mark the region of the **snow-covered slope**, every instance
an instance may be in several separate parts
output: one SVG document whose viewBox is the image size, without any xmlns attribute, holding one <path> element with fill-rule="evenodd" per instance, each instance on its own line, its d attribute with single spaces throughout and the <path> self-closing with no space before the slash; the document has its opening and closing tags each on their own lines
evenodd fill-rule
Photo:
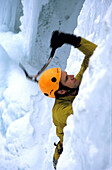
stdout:
<svg viewBox="0 0 112 170">
<path fill-rule="evenodd" d="M 73 104 L 74 115 L 69 117 L 67 122 L 67 126 L 64 130 L 64 150 L 59 160 L 57 170 L 108 170 L 112 169 L 112 128 L 111 103 L 112 87 L 112 83 L 111 79 L 112 75 L 112 70 L 111 66 L 112 60 L 112 29 L 112 24 L 111 20 L 112 16 L 112 4 L 111 0 L 85 0 L 81 13 L 80 12 L 83 2 L 83 0 L 65 0 L 48 0 L 41 1 L 31 0 L 27 4 L 27 0 L 16 0 L 11 6 L 12 0 L 1 1 L 0 16 L 0 73 L 0 170 L 49 170 L 53 169 L 52 160 L 54 149 L 53 143 L 58 141 L 55 132 L 55 128 L 52 122 L 52 108 L 54 100 L 48 98 L 43 96 L 40 91 L 38 85 L 26 79 L 25 75 L 18 65 L 19 60 L 23 62 L 31 75 L 32 74 L 43 65 L 50 51 L 49 46 L 49 41 L 51 33 L 55 28 L 67 32 L 72 32 L 85 38 L 97 44 L 98 46 L 90 61 L 89 67 L 85 73 L 82 82 L 79 93 Z M 67 64 L 67 71 L 76 75 L 79 69 L 84 56 L 77 50 L 72 47 Z M 69 56 L 70 46 L 65 46 L 57 50 L 55 58 L 49 67 L 54 66 L 58 66 L 60 65 L 63 70 L 65 67 L 68 54 Z M 75 30 L 77 18 L 78 14 L 78 24 Z M 14 15 L 12 20 L 10 19 L 12 15 L 12 10 Z M 39 67 L 36 69 L 31 67 L 33 66 L 31 65 Z M 5 6 L 8 9 L 6 14 Z M 19 18 L 21 22 L 21 27 L 20 27 Z M 62 59 L 63 63 L 59 64 Z M 14 32 L 20 32 L 17 34 Z"/>
</svg>

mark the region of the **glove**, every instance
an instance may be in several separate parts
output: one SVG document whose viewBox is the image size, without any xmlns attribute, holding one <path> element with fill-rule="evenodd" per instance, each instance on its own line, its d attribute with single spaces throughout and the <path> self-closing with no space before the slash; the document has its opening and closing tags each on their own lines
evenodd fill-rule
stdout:
<svg viewBox="0 0 112 170">
<path fill-rule="evenodd" d="M 76 37 L 75 35 L 71 34 L 69 34 L 57 31 L 54 31 L 52 34 L 50 45 L 50 47 L 56 49 L 62 46 L 64 43 L 72 45 L 75 47 L 79 47 L 81 39 L 81 37 Z"/>
<path fill-rule="evenodd" d="M 54 142 L 55 147 L 56 145 L 55 152 L 53 158 L 53 164 L 55 170 L 58 162 L 58 160 L 60 156 L 63 151 L 63 145 L 59 140 L 58 144 L 55 144 Z"/>
<path fill-rule="evenodd" d="M 60 155 L 63 151 L 63 142 L 62 144 L 59 140 L 58 144 L 54 143 L 54 144 L 56 147 L 57 153 Z"/>
</svg>

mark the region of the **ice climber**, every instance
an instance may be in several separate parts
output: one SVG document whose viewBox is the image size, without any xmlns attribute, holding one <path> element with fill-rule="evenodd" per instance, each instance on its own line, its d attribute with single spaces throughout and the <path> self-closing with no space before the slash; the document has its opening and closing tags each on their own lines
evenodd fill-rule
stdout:
<svg viewBox="0 0 112 170">
<path fill-rule="evenodd" d="M 89 61 L 90 56 L 92 55 L 97 46 L 93 43 L 81 37 L 78 37 L 72 34 L 67 34 L 62 32 L 56 31 L 55 30 L 52 34 L 51 41 L 51 45 L 50 43 L 51 48 L 56 49 L 60 47 L 64 44 L 69 44 L 80 50 L 85 56 L 83 62 L 82 62 L 80 70 L 76 76 L 75 78 L 74 75 L 68 75 L 66 71 L 63 71 L 59 68 L 51 68 L 45 71 L 44 71 L 39 80 L 39 86 L 42 92 L 47 96 L 53 98 L 55 98 L 55 103 L 53 107 L 52 112 L 53 122 L 56 127 L 56 134 L 59 138 L 60 139 L 57 145 L 56 146 L 53 158 L 53 162 L 54 168 L 55 170 L 58 160 L 60 156 L 63 151 L 63 138 L 64 134 L 63 130 L 66 125 L 67 117 L 72 114 L 73 114 L 72 103 L 75 98 L 78 94 L 79 89 L 84 71 L 87 69 Z"/>
</svg>

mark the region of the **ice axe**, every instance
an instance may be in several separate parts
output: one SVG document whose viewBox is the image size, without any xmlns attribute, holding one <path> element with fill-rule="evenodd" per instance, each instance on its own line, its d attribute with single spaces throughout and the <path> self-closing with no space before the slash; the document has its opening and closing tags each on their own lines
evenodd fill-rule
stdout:
<svg viewBox="0 0 112 170">
<path fill-rule="evenodd" d="M 37 77 L 44 71 L 51 61 L 54 55 L 56 49 L 53 48 L 51 51 L 50 56 L 47 63 L 45 64 L 44 65 L 38 73 L 34 76 L 29 76 L 29 75 L 26 70 L 20 62 L 19 64 L 20 68 L 21 67 L 25 74 L 28 79 L 30 79 L 30 80 L 38 83 Z"/>
</svg>

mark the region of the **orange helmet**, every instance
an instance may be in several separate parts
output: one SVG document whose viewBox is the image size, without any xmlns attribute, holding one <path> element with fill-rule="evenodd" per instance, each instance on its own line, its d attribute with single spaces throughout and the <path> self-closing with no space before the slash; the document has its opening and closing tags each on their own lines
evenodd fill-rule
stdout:
<svg viewBox="0 0 112 170">
<path fill-rule="evenodd" d="M 53 98 L 55 98 L 55 94 L 54 96 L 55 91 L 59 89 L 59 84 L 61 77 L 61 69 L 59 68 L 51 68 L 49 69 L 44 72 L 43 73 L 40 78 L 39 81 L 39 86 L 42 92 L 43 93 L 47 96 Z"/>
</svg>

